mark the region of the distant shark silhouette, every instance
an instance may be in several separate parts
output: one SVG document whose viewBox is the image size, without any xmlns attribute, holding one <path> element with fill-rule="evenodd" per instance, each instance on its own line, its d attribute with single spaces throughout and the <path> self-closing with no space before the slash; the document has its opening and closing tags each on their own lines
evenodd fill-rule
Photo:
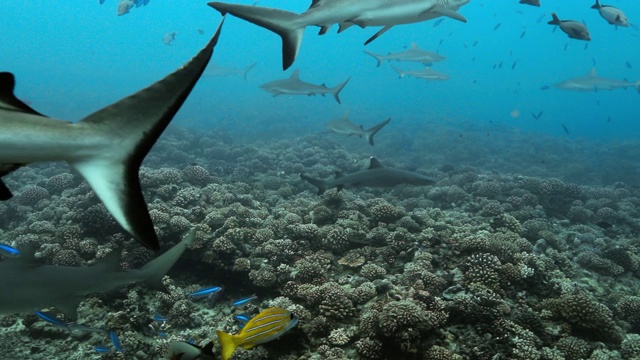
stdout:
<svg viewBox="0 0 640 360">
<path fill-rule="evenodd" d="M 301 179 L 306 181 L 318 188 L 317 195 L 321 195 L 328 189 L 336 187 L 339 192 L 345 187 L 379 187 L 386 188 L 401 185 L 430 185 L 436 182 L 434 178 L 413 172 L 381 166 L 382 164 L 375 157 L 371 157 L 369 169 L 345 175 L 338 171 L 336 171 L 334 180 L 325 180 L 315 179 L 303 174 L 300 174 Z"/>
<path fill-rule="evenodd" d="M 380 67 L 383 61 L 390 61 L 394 60 L 399 61 L 404 61 L 419 62 L 426 65 L 441 61 L 447 58 L 436 53 L 424 50 L 418 47 L 416 43 L 412 41 L 411 47 L 404 51 L 396 53 L 390 53 L 387 55 L 383 55 L 364 50 L 365 53 L 373 57 L 377 60 L 377 67 Z"/>
<path fill-rule="evenodd" d="M 369 144 L 373 146 L 374 145 L 373 136 L 391 121 L 391 117 L 382 122 L 368 129 L 365 129 L 361 126 L 355 124 L 348 119 L 348 112 L 341 118 L 329 121 L 325 126 L 330 132 L 332 132 L 349 136 L 358 136 L 360 137 L 365 136 Z"/>
<path fill-rule="evenodd" d="M 634 87 L 640 94 L 640 81 L 632 82 L 624 80 L 609 79 L 597 76 L 595 68 L 593 68 L 588 75 L 569 79 L 560 82 L 553 85 L 552 86 L 559 89 L 566 90 L 584 92 L 606 90 L 625 89 L 629 87 Z"/>
<path fill-rule="evenodd" d="M 209 77 L 224 76 L 237 75 L 241 74 L 246 81 L 248 72 L 254 68 L 257 64 L 257 62 L 254 63 L 243 68 L 227 67 L 221 67 L 214 63 L 210 63 L 205 72 L 204 71 L 204 76 Z"/>
<path fill-rule="evenodd" d="M 2 181 L 1 177 L 26 164 L 37 162 L 66 161 L 82 175 L 118 223 L 144 246 L 155 250 L 159 248 L 158 240 L 142 194 L 138 173 L 142 161 L 184 102 L 207 66 L 220 34 L 222 22 L 208 45 L 190 61 L 172 74 L 144 89 L 96 112 L 75 123 L 51 119 L 37 112 L 14 96 L 15 78 L 10 72 L 0 73 L 0 201 L 12 198 L 11 192 Z"/>
<path fill-rule="evenodd" d="M 288 95 L 305 95 L 310 96 L 318 94 L 324 96 L 329 93 L 333 95 L 337 102 L 340 104 L 339 94 L 351 78 L 348 78 L 343 82 L 332 88 L 328 88 L 325 84 L 317 85 L 300 80 L 299 71 L 297 68 L 289 78 L 272 81 L 261 85 L 259 87 L 268 92 L 272 93 L 274 97 L 285 94 Z"/>
<path fill-rule="evenodd" d="M 370 26 L 383 26 L 380 30 L 366 41 L 365 45 L 371 42 L 396 25 L 422 22 L 442 16 L 446 16 L 464 22 L 468 21 L 456 11 L 471 0 L 365 0 L 361 1 L 345 0 L 313 0 L 310 8 L 302 14 L 276 9 L 263 7 L 215 2 L 207 3 L 224 15 L 228 13 L 277 33 L 282 39 L 283 66 L 285 70 L 291 66 L 297 56 L 305 28 L 314 25 L 320 27 L 320 35 L 325 34 L 333 24 L 339 24 L 339 33 L 354 25 L 364 28 Z"/>
<path fill-rule="evenodd" d="M 35 248 L 32 244 L 25 249 L 21 249 L 22 256 L 14 258 L 7 258 L 0 262 L 0 276 L 4 290 L 0 292 L 0 314 L 7 314 L 38 311 L 46 307 L 54 307 L 68 318 L 74 321 L 77 317 L 77 306 L 88 294 L 109 292 L 125 286 L 130 283 L 144 281 L 157 288 L 162 289 L 161 280 L 181 256 L 186 248 L 194 240 L 195 230 L 190 230 L 179 243 L 166 252 L 137 270 L 123 270 L 120 266 L 120 251 L 113 251 L 100 260 L 93 266 L 77 267 L 48 265 L 41 265 L 34 258 Z"/>
</svg>

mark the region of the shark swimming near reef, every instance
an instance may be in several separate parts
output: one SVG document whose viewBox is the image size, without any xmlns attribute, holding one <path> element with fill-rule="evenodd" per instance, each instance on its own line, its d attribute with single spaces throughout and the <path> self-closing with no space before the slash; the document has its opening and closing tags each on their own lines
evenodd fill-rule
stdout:
<svg viewBox="0 0 640 360">
<path fill-rule="evenodd" d="M 364 28 L 370 26 L 383 26 L 380 30 L 366 41 L 365 45 L 371 42 L 396 25 L 407 24 L 421 22 L 444 16 L 463 22 L 468 22 L 457 10 L 471 0 L 313 0 L 308 10 L 301 14 L 272 8 L 216 2 L 207 3 L 224 15 L 228 13 L 274 32 L 282 38 L 283 70 L 289 68 L 297 56 L 305 28 L 314 25 L 320 27 L 319 35 L 325 34 L 333 24 L 339 24 L 339 33 L 354 25 Z"/>
<path fill-rule="evenodd" d="M 413 70 L 403 70 L 392 65 L 391 64 L 391 68 L 398 73 L 400 79 L 406 76 L 432 81 L 443 80 L 448 80 L 449 78 L 447 75 L 434 71 L 427 67 L 425 69 L 417 71 Z"/>
<path fill-rule="evenodd" d="M 185 101 L 209 62 L 220 34 L 222 22 L 212 39 L 197 55 L 175 72 L 146 88 L 98 111 L 75 123 L 49 118 L 37 112 L 14 95 L 15 79 L 12 73 L 0 72 L 0 200 L 8 200 L 12 194 L 1 177 L 27 164 L 39 162 L 66 161 L 81 174 L 117 222 L 144 246 L 155 250 L 159 249 L 158 239 L 142 193 L 138 172 L 144 158 Z"/>
<path fill-rule="evenodd" d="M 74 321 L 77 317 L 77 308 L 80 302 L 89 294 L 109 292 L 120 288 L 130 283 L 144 281 L 157 288 L 162 288 L 161 279 L 172 267 L 181 256 L 188 245 L 194 240 L 195 230 L 191 229 L 180 242 L 158 257 L 137 270 L 123 270 L 120 266 L 120 251 L 113 251 L 97 261 L 95 265 L 80 267 L 45 265 L 39 264 L 34 257 L 36 248 L 32 245 L 22 249 L 22 256 L 14 258 L 7 258 L 0 262 L 0 277 L 2 281 L 4 290 L 0 292 L 0 314 L 31 312 L 47 307 L 54 307 L 68 318 Z"/>
<path fill-rule="evenodd" d="M 328 180 L 315 179 L 304 174 L 300 174 L 301 179 L 306 181 L 318 188 L 317 194 L 321 195 L 328 189 L 336 187 L 338 192 L 345 187 L 371 187 L 388 188 L 400 185 L 430 185 L 435 183 L 436 179 L 428 176 L 409 171 L 392 168 L 383 166 L 375 157 L 370 157 L 370 165 L 368 169 L 349 174 L 344 175 L 340 172 L 336 171 L 334 179 Z"/>
<path fill-rule="evenodd" d="M 228 76 L 239 75 L 241 74 L 246 81 L 248 72 L 254 68 L 258 64 L 255 61 L 254 63 L 243 68 L 227 67 L 218 66 L 218 65 L 214 63 L 210 63 L 205 72 L 203 76 L 207 77 Z"/>
<path fill-rule="evenodd" d="M 343 82 L 332 88 L 327 87 L 324 83 L 320 85 L 313 84 L 300 80 L 299 71 L 297 68 L 289 78 L 272 81 L 261 85 L 259 87 L 268 92 L 272 93 L 274 97 L 285 94 L 288 95 L 305 95 L 310 96 L 318 94 L 324 96 L 327 94 L 332 94 L 336 101 L 341 104 L 339 94 L 351 78 L 348 78 Z"/>
<path fill-rule="evenodd" d="M 338 119 L 332 120 L 325 124 L 325 127 L 331 132 L 351 136 L 365 137 L 370 145 L 374 146 L 373 136 L 391 121 L 391 117 L 382 122 L 368 129 L 364 129 L 361 125 L 357 125 L 348 119 L 348 112 L 343 117 Z"/>
<path fill-rule="evenodd" d="M 554 87 L 559 89 L 582 92 L 606 90 L 625 89 L 633 86 L 640 94 L 640 81 L 631 82 L 624 80 L 610 79 L 597 76 L 596 71 L 594 67 L 587 76 L 584 76 L 568 79 L 552 85 Z"/>
</svg>

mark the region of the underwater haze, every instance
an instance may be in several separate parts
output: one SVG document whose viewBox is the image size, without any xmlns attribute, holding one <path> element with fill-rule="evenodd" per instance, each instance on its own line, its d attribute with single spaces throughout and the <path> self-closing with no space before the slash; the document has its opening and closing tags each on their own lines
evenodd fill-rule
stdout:
<svg viewBox="0 0 640 360">
<path fill-rule="evenodd" d="M 33 115 L 6 93 L 7 73 L 0 78 L 0 187 L 0 279 L 11 286 L 0 289 L 0 360 L 90 359 L 411 360 L 640 360 L 640 183 L 640 5 L 635 0 L 607 0 L 603 3 L 625 11 L 630 27 L 609 25 L 590 0 L 541 0 L 541 7 L 519 4 L 519 0 L 473 0 L 456 10 L 467 22 L 444 16 L 423 22 L 395 26 L 368 45 L 363 44 L 381 28 L 352 26 L 339 34 L 337 24 L 321 37 L 316 26 L 307 27 L 294 65 L 283 71 L 282 39 L 273 32 L 228 13 L 211 60 L 198 80 L 207 53 L 188 64 L 210 41 L 224 17 L 202 0 L 130 0 L 3 1 L 0 16 L 0 71 L 16 75 L 15 96 L 41 114 L 74 123 L 103 108 L 108 110 L 83 125 L 35 126 L 56 123 Z M 441 56 L 429 62 L 378 61 L 367 51 L 384 56 L 413 50 L 413 45 Z M 300 13 L 309 9 L 310 0 L 227 1 Z M 588 27 L 591 41 L 573 39 L 550 21 L 555 12 L 565 26 Z M 279 86 L 295 83 L 295 74 L 319 95 L 288 95 Z M 128 97 L 181 68 L 184 79 L 165 81 L 142 96 Z M 180 109 L 163 132 L 158 123 L 174 108 Z M 132 123 L 134 141 L 123 138 Z M 346 0 L 319 0 L 316 7 Z M 127 14 L 117 15 L 122 5 L 132 5 Z M 337 96 L 331 89 L 348 80 Z M 188 96 L 181 108 L 178 93 Z M 189 80 L 198 81 L 189 95 Z M 126 97 L 121 107 L 108 106 Z M 119 121 L 130 116 L 141 123 Z"/>
</svg>

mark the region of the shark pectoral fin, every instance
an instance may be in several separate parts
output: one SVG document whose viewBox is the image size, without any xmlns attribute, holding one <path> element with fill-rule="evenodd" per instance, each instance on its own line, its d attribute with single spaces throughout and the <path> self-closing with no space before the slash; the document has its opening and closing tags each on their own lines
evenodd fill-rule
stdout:
<svg viewBox="0 0 640 360">
<path fill-rule="evenodd" d="M 13 195 L 9 189 L 6 185 L 1 179 L 0 182 L 0 201 L 4 201 L 9 199 L 12 198 Z"/>
<path fill-rule="evenodd" d="M 467 19 L 459 13 L 457 11 L 441 6 L 436 6 L 431 10 L 427 11 L 427 12 L 431 11 L 456 20 L 460 21 L 464 23 L 467 23 Z"/>
<path fill-rule="evenodd" d="M 366 28 L 371 20 L 371 18 L 355 18 L 345 21 L 348 23 L 354 24 L 362 28 Z"/>
<path fill-rule="evenodd" d="M 350 27 L 354 25 L 354 23 L 350 22 L 342 22 L 338 24 L 340 25 L 339 26 L 338 33 L 340 33 L 344 31 Z"/>
<path fill-rule="evenodd" d="M 187 247 L 194 242 L 196 231 L 194 227 L 185 234 L 180 242 L 155 259 L 146 264 L 139 270 L 141 278 L 145 283 L 154 288 L 159 290 L 163 290 L 162 279 L 165 275 L 173 266 L 182 255 Z"/>
<path fill-rule="evenodd" d="M 205 48 L 178 70 L 139 92 L 123 99 L 92 114 L 74 125 L 85 129 L 87 133 L 96 138 L 95 152 L 78 159 L 67 159 L 82 174 L 119 224 L 146 247 L 155 250 L 159 249 L 157 237 L 142 194 L 138 176 L 139 167 L 148 152 L 176 114 L 202 74 L 211 57 L 221 31 L 222 21 L 215 34 Z"/>
<path fill-rule="evenodd" d="M 72 321 L 77 320 L 77 309 L 80 303 L 84 298 L 81 296 L 76 296 L 70 295 L 66 298 L 64 300 L 54 304 L 54 306 L 59 312 L 63 313 L 66 318 Z"/>
<path fill-rule="evenodd" d="M 209 5 L 223 14 L 228 13 L 274 32 L 280 36 L 282 40 L 283 70 L 287 69 L 292 65 L 296 58 L 298 53 L 305 27 L 304 25 L 301 26 L 299 21 L 302 16 L 298 14 L 282 10 L 270 8 L 255 6 L 232 4 L 217 2 L 210 2 Z"/>
<path fill-rule="evenodd" d="M 319 31 L 318 35 L 325 35 L 328 31 L 330 28 L 330 26 L 328 26 L 324 25 L 326 26 L 321 26 Z"/>
<path fill-rule="evenodd" d="M 366 41 L 365 41 L 364 45 L 366 45 L 370 43 L 382 35 L 387 31 L 393 27 L 393 25 L 389 25 L 385 26 L 375 34 Z"/>
</svg>

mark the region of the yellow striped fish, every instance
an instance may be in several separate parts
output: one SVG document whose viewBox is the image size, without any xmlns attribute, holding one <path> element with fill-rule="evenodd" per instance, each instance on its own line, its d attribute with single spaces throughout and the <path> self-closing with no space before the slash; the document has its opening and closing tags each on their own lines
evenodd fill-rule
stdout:
<svg viewBox="0 0 640 360">
<path fill-rule="evenodd" d="M 241 346 L 245 349 L 249 349 L 259 344 L 268 342 L 277 338 L 296 325 L 299 320 L 296 315 L 285 309 L 276 307 L 272 307 L 264 310 L 248 321 L 238 334 L 232 335 L 219 330 L 216 332 L 222 347 L 222 360 L 228 360 L 232 355 L 237 347 Z"/>
</svg>

